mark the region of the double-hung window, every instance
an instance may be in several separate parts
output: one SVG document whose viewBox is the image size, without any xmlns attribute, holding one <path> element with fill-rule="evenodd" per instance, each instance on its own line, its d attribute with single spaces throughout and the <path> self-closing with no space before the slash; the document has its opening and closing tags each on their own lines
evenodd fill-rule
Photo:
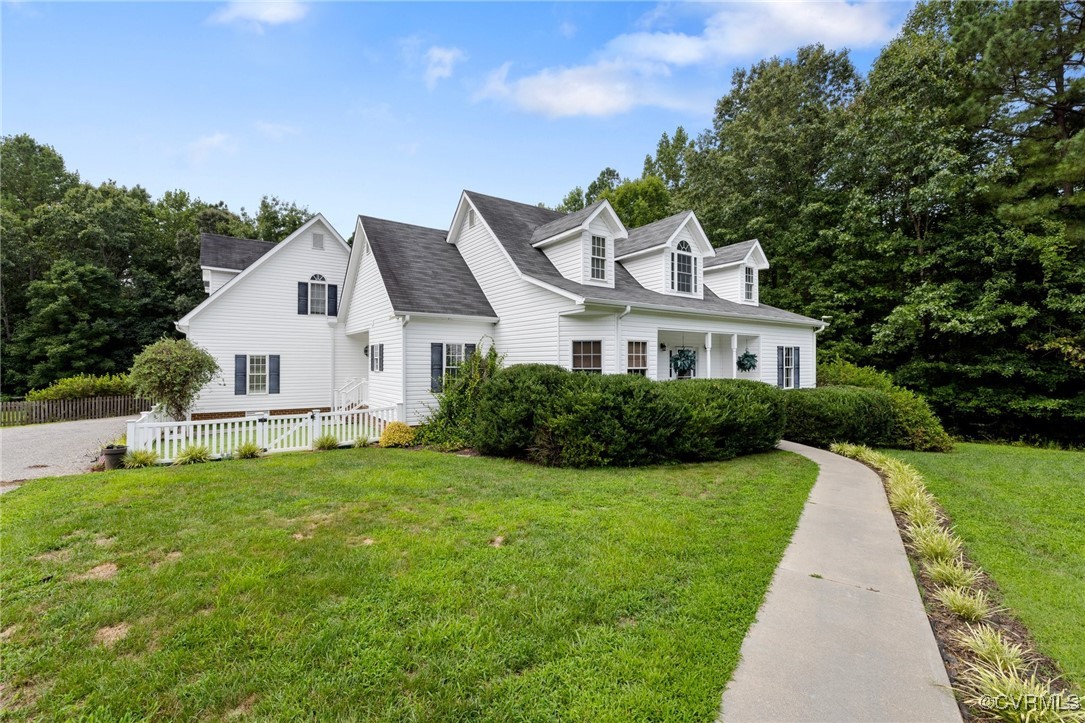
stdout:
<svg viewBox="0 0 1085 723">
<path fill-rule="evenodd" d="M 329 284 L 324 276 L 320 274 L 313 274 L 307 282 L 298 282 L 298 293 L 297 302 L 299 315 L 337 316 L 338 306 L 338 287 L 334 284 Z"/>
<path fill-rule="evenodd" d="M 791 389 L 800 387 L 800 347 L 777 347 L 777 357 L 778 387 L 785 389 Z"/>
<path fill-rule="evenodd" d="M 598 340 L 592 341 L 572 341 L 572 370 L 587 373 L 602 373 L 602 343 Z"/>
<path fill-rule="evenodd" d="M 627 347 L 627 373 L 642 376 L 647 376 L 648 366 L 647 341 L 629 341 Z"/>
<path fill-rule="evenodd" d="M 671 256 L 671 290 L 680 293 L 697 293 L 697 283 L 698 259 L 694 256 L 690 244 L 682 239 Z"/>
<path fill-rule="evenodd" d="M 457 376 L 463 364 L 475 351 L 476 345 L 472 343 L 443 343 L 433 342 L 431 346 L 431 392 L 442 392 L 445 379 Z"/>
<path fill-rule="evenodd" d="M 754 301 L 756 292 L 756 273 L 753 267 L 749 266 L 744 266 L 744 297 L 745 301 Z"/>
<path fill-rule="evenodd" d="M 607 258 L 606 249 L 606 237 L 598 236 L 593 235 L 591 239 L 591 279 L 598 281 L 606 281 L 606 262 Z"/>
<path fill-rule="evenodd" d="M 267 368 L 267 359 L 266 355 L 250 355 L 248 359 L 248 394 L 262 394 L 267 393 L 267 383 L 268 379 Z"/>
<path fill-rule="evenodd" d="M 369 346 L 370 372 L 384 372 L 384 344 L 374 344 Z"/>
<path fill-rule="evenodd" d="M 234 371 L 234 395 L 249 395 L 280 394 L 280 379 L 281 359 L 280 355 L 269 354 L 251 355 L 240 354 L 235 356 Z"/>
</svg>

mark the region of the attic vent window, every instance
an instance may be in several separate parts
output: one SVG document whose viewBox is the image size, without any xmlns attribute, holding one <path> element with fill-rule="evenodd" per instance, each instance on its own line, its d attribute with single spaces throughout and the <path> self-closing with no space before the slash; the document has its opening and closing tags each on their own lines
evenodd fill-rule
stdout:
<svg viewBox="0 0 1085 723">
<path fill-rule="evenodd" d="M 474 228 L 476 224 L 476 214 L 474 209 L 469 209 L 468 214 L 468 228 Z"/>
<path fill-rule="evenodd" d="M 597 236 L 593 235 L 591 245 L 591 280 L 606 280 L 606 241 L 605 237 Z"/>
<path fill-rule="evenodd" d="M 314 233 L 312 236 L 312 248 L 316 250 L 324 250 L 324 238 L 323 234 Z"/>
</svg>

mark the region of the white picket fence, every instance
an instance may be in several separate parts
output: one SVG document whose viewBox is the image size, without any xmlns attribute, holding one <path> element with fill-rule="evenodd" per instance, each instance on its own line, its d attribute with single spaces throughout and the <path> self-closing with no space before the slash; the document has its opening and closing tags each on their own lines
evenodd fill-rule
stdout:
<svg viewBox="0 0 1085 723">
<path fill-rule="evenodd" d="M 145 412 L 139 419 L 128 421 L 127 445 L 130 450 L 145 450 L 153 452 L 160 462 L 172 463 L 187 446 L 206 446 L 213 458 L 232 455 L 243 443 L 254 443 L 267 453 L 313 449 L 313 442 L 323 435 L 333 435 L 341 445 L 348 445 L 363 437 L 368 443 L 378 440 L 386 425 L 398 419 L 400 410 L 397 406 L 326 412 L 314 411 L 307 414 L 278 416 L 257 416 L 180 422 L 162 419 L 160 414 Z"/>
</svg>

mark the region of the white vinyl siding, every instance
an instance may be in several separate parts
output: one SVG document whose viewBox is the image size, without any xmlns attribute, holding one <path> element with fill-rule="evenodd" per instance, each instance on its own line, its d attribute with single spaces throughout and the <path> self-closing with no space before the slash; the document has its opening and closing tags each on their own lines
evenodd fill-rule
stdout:
<svg viewBox="0 0 1085 723">
<path fill-rule="evenodd" d="M 345 321 L 345 330 L 349 337 L 359 339 L 369 345 L 383 344 L 384 373 L 370 372 L 367 387 L 367 403 L 371 406 L 387 406 L 403 403 L 402 361 L 403 357 L 403 331 L 401 319 L 393 315 L 393 308 L 371 251 L 367 248 L 360 234 L 355 241 L 355 253 L 362 253 L 353 287 L 348 317 Z"/>
<path fill-rule="evenodd" d="M 728 300 L 736 302 L 742 302 L 743 278 L 742 266 L 736 266 L 717 268 L 710 267 L 706 269 L 703 278 L 703 284 L 719 297 Z"/>
<path fill-rule="evenodd" d="M 301 408 L 330 405 L 332 394 L 332 337 L 342 333 L 326 323 L 297 313 L 297 283 L 318 272 L 332 283 L 341 284 L 345 274 L 348 250 L 332 238 L 332 232 L 319 221 L 313 225 L 326 236 L 324 251 L 313 251 L 309 232 L 278 246 L 269 257 L 190 320 L 187 338 L 213 355 L 222 371 L 218 378 L 202 389 L 193 412 L 257 411 L 268 409 L 269 397 L 252 400 L 234 393 L 233 373 L 235 355 L 246 354 L 251 350 L 272 350 L 281 357 L 280 395 L 271 395 L 273 409 Z"/>
<path fill-rule="evenodd" d="M 461 347 L 466 355 L 466 344 L 476 344 L 477 351 L 483 352 L 489 347 L 489 339 L 494 336 L 495 326 L 490 323 L 449 317 L 444 319 L 412 319 L 405 328 L 407 349 L 406 388 L 406 405 L 407 423 L 418 424 L 424 421 L 437 404 L 431 389 L 431 344 L 440 343 L 444 345 L 447 365 L 447 347 L 454 344 Z"/>
<path fill-rule="evenodd" d="M 658 250 L 647 254 L 618 262 L 645 288 L 658 293 L 665 293 L 663 266 L 663 250 Z M 669 266 L 666 273 L 669 277 Z"/>
<path fill-rule="evenodd" d="M 582 283 L 582 236 L 578 235 L 572 238 L 556 243 L 544 248 L 543 251 L 560 274 L 564 277 L 578 283 Z"/>
</svg>

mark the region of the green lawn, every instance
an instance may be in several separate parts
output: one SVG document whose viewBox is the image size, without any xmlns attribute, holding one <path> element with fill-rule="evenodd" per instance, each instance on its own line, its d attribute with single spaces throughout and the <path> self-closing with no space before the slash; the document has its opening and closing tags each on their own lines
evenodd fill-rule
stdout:
<svg viewBox="0 0 1085 723">
<path fill-rule="evenodd" d="M 1041 650 L 1059 662 L 1069 680 L 1085 688 L 1085 453 L 1056 451 L 987 444 L 961 444 L 950 454 L 891 452 L 915 465 L 924 474 L 929 488 L 950 515 L 969 555 L 992 576 L 1004 594 L 1005 604 L 1030 628 Z"/>
<path fill-rule="evenodd" d="M 263 718 L 303 717 L 399 720 L 712 720 L 754 616 L 816 476 L 813 463 L 779 452 L 722 463 L 629 470 L 559 471 L 502 460 L 395 450 L 360 449 L 36 481 L 2 497 L 3 717 L 221 717 L 244 713 Z"/>
</svg>

